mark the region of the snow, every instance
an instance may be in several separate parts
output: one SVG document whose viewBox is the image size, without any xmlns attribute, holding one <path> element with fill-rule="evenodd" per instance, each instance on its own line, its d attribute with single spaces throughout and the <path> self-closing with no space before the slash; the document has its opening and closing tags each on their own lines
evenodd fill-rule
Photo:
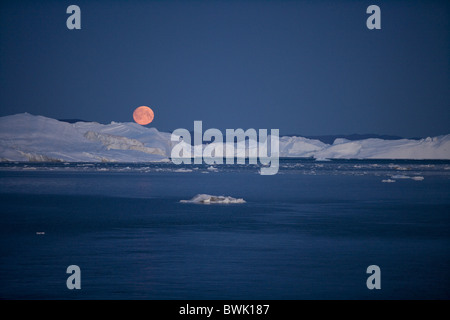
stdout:
<svg viewBox="0 0 450 320">
<path fill-rule="evenodd" d="M 235 204 L 246 203 L 245 199 L 239 198 L 235 198 L 228 196 L 217 196 L 205 194 L 198 194 L 195 196 L 190 200 L 180 200 L 181 203 L 188 203 L 209 204 Z"/>
<path fill-rule="evenodd" d="M 169 161 L 172 147 L 179 142 L 171 142 L 171 133 L 161 132 L 154 128 L 145 127 L 132 122 L 121 123 L 115 122 L 106 125 L 94 122 L 78 122 L 72 124 L 45 117 L 25 113 L 0 117 L 0 161 L 16 161 L 107 162 L 142 162 Z M 330 159 L 450 159 L 450 134 L 436 137 L 430 137 L 419 140 L 402 139 L 396 140 L 368 139 L 353 141 L 342 139 L 336 139 L 332 145 L 324 143 L 318 140 L 301 137 L 289 136 L 279 137 L 280 157 L 308 157 L 323 161 Z M 248 150 L 244 153 L 248 155 Z M 222 147 L 226 146 L 225 142 Z"/>
</svg>

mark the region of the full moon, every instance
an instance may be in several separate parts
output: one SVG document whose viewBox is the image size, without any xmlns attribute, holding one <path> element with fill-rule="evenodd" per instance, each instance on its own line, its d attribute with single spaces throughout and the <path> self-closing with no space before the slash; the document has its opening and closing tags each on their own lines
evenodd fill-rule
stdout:
<svg viewBox="0 0 450 320">
<path fill-rule="evenodd" d="M 137 108 L 136 108 L 133 113 L 133 118 L 135 122 L 141 125 L 146 125 L 152 122 L 154 118 L 154 113 L 152 109 L 146 106 L 141 106 Z"/>
</svg>

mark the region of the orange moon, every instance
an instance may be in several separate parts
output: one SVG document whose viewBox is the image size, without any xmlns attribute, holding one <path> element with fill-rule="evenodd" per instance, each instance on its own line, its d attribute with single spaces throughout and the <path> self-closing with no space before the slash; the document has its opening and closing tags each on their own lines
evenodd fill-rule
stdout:
<svg viewBox="0 0 450 320">
<path fill-rule="evenodd" d="M 133 118 L 135 122 L 141 125 L 146 125 L 152 122 L 154 118 L 154 113 L 152 109 L 146 106 L 141 106 L 137 108 L 136 108 L 133 113 Z"/>
</svg>

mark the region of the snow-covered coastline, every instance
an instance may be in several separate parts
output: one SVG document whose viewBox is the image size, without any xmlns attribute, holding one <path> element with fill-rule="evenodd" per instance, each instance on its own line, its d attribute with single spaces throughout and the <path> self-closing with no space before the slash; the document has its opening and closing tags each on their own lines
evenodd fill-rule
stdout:
<svg viewBox="0 0 450 320">
<path fill-rule="evenodd" d="M 155 128 L 144 127 L 132 122 L 121 123 L 115 122 L 106 125 L 94 122 L 83 122 L 69 123 L 45 117 L 25 113 L 0 117 L 0 161 L 37 161 L 92 162 L 150 162 L 169 161 L 170 153 L 174 143 L 170 139 L 171 133 L 159 131 Z M 396 140 L 368 139 L 353 141 L 342 139 L 336 139 L 333 144 L 327 144 L 318 140 L 301 137 L 284 136 L 280 137 L 280 157 L 311 157 L 319 160 L 328 159 L 406 159 L 429 160 L 435 159 L 450 160 L 450 134 L 436 137 L 430 137 L 419 140 L 402 139 Z"/>
</svg>

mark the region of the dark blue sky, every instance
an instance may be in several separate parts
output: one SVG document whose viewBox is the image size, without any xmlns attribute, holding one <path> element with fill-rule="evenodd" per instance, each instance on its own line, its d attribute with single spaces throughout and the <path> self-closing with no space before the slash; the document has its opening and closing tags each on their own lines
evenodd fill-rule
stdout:
<svg viewBox="0 0 450 320">
<path fill-rule="evenodd" d="M 363 133 L 391 134 L 405 136 L 431 136 L 450 133 L 450 4 L 446 1 L 156 1 L 2 1 L 0 11 L 0 116 L 24 112 L 56 118 L 76 118 L 108 123 L 112 121 L 131 121 L 134 108 L 141 105 L 149 105 L 156 111 L 153 126 L 166 131 L 181 127 L 193 130 L 193 120 L 203 120 L 203 128 L 279 128 L 282 135 L 294 133 L 308 135 Z M 66 9 L 71 3 L 81 7 L 81 30 L 67 30 L 66 25 Z M 381 30 L 367 30 L 366 25 L 366 9 L 371 3 L 381 7 Z"/>
</svg>

